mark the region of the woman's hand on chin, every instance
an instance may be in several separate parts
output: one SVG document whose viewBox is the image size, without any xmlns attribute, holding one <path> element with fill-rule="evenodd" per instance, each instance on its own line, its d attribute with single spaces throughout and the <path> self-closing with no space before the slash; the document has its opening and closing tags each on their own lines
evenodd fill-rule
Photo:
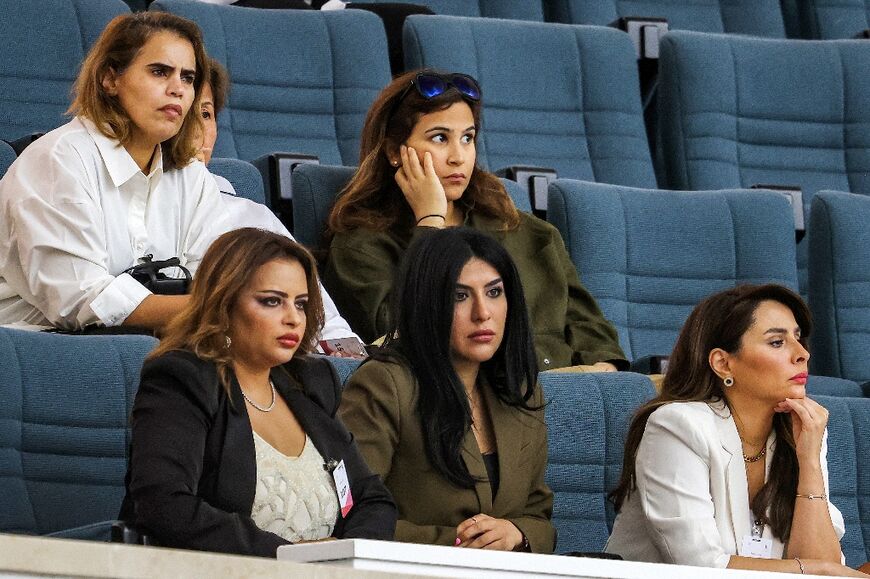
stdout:
<svg viewBox="0 0 870 579">
<path fill-rule="evenodd" d="M 516 549 L 523 542 L 523 535 L 515 525 L 509 521 L 502 519 L 496 519 L 488 515 L 480 513 L 464 521 L 457 526 L 457 546 L 462 547 L 509 551 Z"/>
<path fill-rule="evenodd" d="M 828 419 L 828 410 L 810 398 L 806 397 L 799 399 L 785 399 L 775 407 L 775 412 L 787 412 L 791 414 L 793 434 L 797 456 L 800 464 L 807 460 L 818 462 L 820 457 L 821 445 Z"/>
<path fill-rule="evenodd" d="M 444 226 L 447 210 L 447 201 L 444 189 L 435 171 L 430 152 L 425 152 L 422 165 L 415 149 L 404 146 L 400 147 L 401 164 L 395 175 L 396 180 L 414 214 L 415 221 L 419 221 L 427 216 L 438 215 L 443 219 L 432 218 L 427 219 L 425 224 L 440 227 Z"/>
</svg>

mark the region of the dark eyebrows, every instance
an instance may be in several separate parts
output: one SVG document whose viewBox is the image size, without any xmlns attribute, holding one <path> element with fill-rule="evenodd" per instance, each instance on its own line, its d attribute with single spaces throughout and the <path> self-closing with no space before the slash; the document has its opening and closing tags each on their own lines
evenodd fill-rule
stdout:
<svg viewBox="0 0 870 579">
<path fill-rule="evenodd" d="M 158 61 L 159 62 L 154 62 L 147 65 L 149 67 L 165 70 L 173 70 L 176 68 L 174 66 Z M 191 69 L 181 68 L 181 76 L 192 75 L 196 75 L 195 69 Z"/>
<path fill-rule="evenodd" d="M 770 328 L 764 332 L 764 335 L 775 334 L 786 334 L 789 332 L 784 328 Z M 798 326 L 794 331 L 795 333 L 800 334 L 802 329 Z"/>
<path fill-rule="evenodd" d="M 441 126 L 437 126 L 426 130 L 425 133 L 436 132 L 445 132 L 449 133 L 453 132 L 451 128 Z M 476 127 L 473 125 L 461 132 L 467 132 L 476 130 Z"/>
<path fill-rule="evenodd" d="M 502 278 L 496 278 L 483 286 L 486 288 L 490 288 L 503 282 Z M 472 289 L 471 287 L 460 283 L 456 283 L 456 288 L 469 290 Z"/>
<path fill-rule="evenodd" d="M 261 294 L 265 294 L 276 295 L 283 298 L 287 298 L 288 294 L 279 290 L 269 289 L 265 289 L 263 290 L 258 290 L 257 293 Z"/>
</svg>

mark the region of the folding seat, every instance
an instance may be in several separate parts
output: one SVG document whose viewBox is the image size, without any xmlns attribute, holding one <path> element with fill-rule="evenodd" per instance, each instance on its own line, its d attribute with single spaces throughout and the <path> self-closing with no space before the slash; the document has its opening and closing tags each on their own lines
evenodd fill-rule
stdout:
<svg viewBox="0 0 870 579">
<path fill-rule="evenodd" d="M 670 0 L 547 0 L 545 4 L 545 17 L 550 21 L 578 24 L 608 25 L 623 17 L 654 18 L 666 18 L 669 30 L 680 29 L 706 32 L 732 33 L 774 37 L 785 37 L 785 30 L 783 18 L 778 0 Z"/>
<path fill-rule="evenodd" d="M 250 163 L 236 159 L 224 158 L 212 158 L 208 166 L 209 171 L 228 180 L 238 196 L 243 197 L 261 204 L 267 204 L 262 177 L 259 171 Z"/>
<path fill-rule="evenodd" d="M 870 0 L 792 0 L 783 3 L 783 12 L 788 21 L 795 21 L 799 23 L 799 30 L 803 38 L 819 39 L 843 39 L 859 37 L 867 37 L 870 26 Z"/>
<path fill-rule="evenodd" d="M 355 167 L 350 167 L 307 164 L 298 167 L 293 173 L 294 202 L 293 223 L 293 235 L 299 242 L 311 248 L 322 249 L 322 237 L 329 214 L 336 198 L 355 172 Z M 504 180 L 503 181 L 517 208 L 522 211 L 532 211 L 527 194 L 514 181 Z"/>
<path fill-rule="evenodd" d="M 478 142 L 478 158 L 482 165 L 494 171 L 511 166 L 530 166 L 554 169 L 558 176 L 639 187 L 654 187 L 656 181 L 644 127 L 634 49 L 628 36 L 614 29 L 543 23 L 437 16 L 410 16 L 405 25 L 405 55 L 408 68 L 428 67 L 470 74 L 480 81 L 483 101 L 483 130 Z M 536 209 L 545 206 L 546 189 L 534 204 Z"/>
<path fill-rule="evenodd" d="M 607 499 L 607 493 L 615 487 L 621 474 L 625 439 L 631 417 L 638 407 L 656 395 L 655 389 L 648 378 L 635 373 L 562 373 L 550 371 L 539 375 L 546 399 L 545 415 L 548 429 L 548 462 L 546 480 L 554 494 L 553 523 L 557 531 L 556 553 L 602 551 L 610 532 L 615 516 L 612 505 Z"/>
<path fill-rule="evenodd" d="M 804 211 L 807 215 L 813 195 L 822 188 L 870 194 L 870 75 L 870 43 L 859 41 L 828 41 L 774 40 L 676 31 L 662 39 L 659 82 L 659 134 L 660 158 L 666 187 L 677 189 L 747 188 L 755 185 L 792 186 L 802 189 Z M 801 291 L 806 292 L 807 243 L 798 244 L 798 265 Z"/>
<path fill-rule="evenodd" d="M 870 233 L 867 226 L 870 221 L 870 197 L 843 192 L 825 191 L 817 194 L 813 200 L 809 234 L 809 294 L 816 327 L 812 336 L 814 369 L 819 372 L 863 382 L 870 381 L 870 285 Z"/>
<path fill-rule="evenodd" d="M 479 0 L 475 1 L 463 0 L 416 0 L 412 3 L 429 7 L 436 14 L 469 17 L 482 17 L 540 21 L 544 19 L 543 10 L 541 0 Z M 352 4 L 368 4 L 378 0 L 354 0 Z"/>
<path fill-rule="evenodd" d="M 560 231 L 583 283 L 616 328 L 624 351 L 635 363 L 647 356 L 668 356 L 687 317 L 696 304 L 710 294 L 743 283 L 775 283 L 797 289 L 792 210 L 785 196 L 771 191 L 732 190 L 695 192 L 640 189 L 562 179 L 551 183 L 548 218 Z M 808 386 L 811 392 L 861 396 L 857 384 L 812 375 Z"/>
<path fill-rule="evenodd" d="M 71 103 L 70 91 L 84 56 L 107 24 L 113 18 L 130 10 L 122 0 L 34 0 L 26 2 L 15 0 L 0 0 L 0 39 L 0 139 L 11 141 L 31 133 L 46 132 L 63 124 L 69 120 L 63 115 Z"/>
<path fill-rule="evenodd" d="M 0 532 L 45 535 L 83 539 L 108 540 L 111 524 L 117 516 L 125 491 L 124 481 L 129 441 L 128 419 L 144 359 L 158 341 L 148 336 L 74 336 L 0 328 L 0 497 Z"/>
</svg>

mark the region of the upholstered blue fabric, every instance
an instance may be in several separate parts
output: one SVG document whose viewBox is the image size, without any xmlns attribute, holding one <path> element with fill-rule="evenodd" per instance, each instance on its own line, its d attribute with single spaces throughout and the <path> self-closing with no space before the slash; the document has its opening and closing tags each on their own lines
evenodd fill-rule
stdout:
<svg viewBox="0 0 870 579">
<path fill-rule="evenodd" d="M 670 30 L 681 29 L 708 32 L 723 32 L 776 37 L 785 37 L 785 28 L 778 0 L 561 0 L 548 0 L 545 5 L 547 19 L 551 21 L 578 24 L 607 25 L 624 16 L 667 18 Z"/>
<path fill-rule="evenodd" d="M 815 373 L 844 377 L 861 382 L 870 381 L 870 226 L 870 197 L 841 192 L 825 191 L 817 194 L 813 200 L 809 236 L 810 256 L 809 271 L 810 275 L 809 294 L 816 327 L 812 336 L 813 356 L 811 363 Z"/>
<path fill-rule="evenodd" d="M 16 159 L 16 155 L 15 152 L 9 144 L 3 141 L 0 141 L 0 178 L 2 178 L 6 171 Z"/>
<path fill-rule="evenodd" d="M 108 526 L 92 524 L 116 518 L 123 497 L 127 447 L 129 442 L 128 418 L 144 357 L 157 344 L 155 339 L 143 336 L 74 336 L 23 331 L 0 328 L 0 435 L 0 532 L 35 534 L 57 533 L 82 538 L 108 539 Z"/>
<path fill-rule="evenodd" d="M 554 494 L 553 522 L 557 530 L 556 553 L 575 551 L 601 551 L 609 535 L 615 515 L 606 495 L 615 487 L 621 473 L 625 437 L 631 416 L 640 405 L 655 396 L 655 390 L 649 379 L 642 375 L 624 372 L 591 374 L 546 372 L 539 375 L 547 403 L 545 411 L 548 430 L 549 452 L 546 479 Z"/>
<path fill-rule="evenodd" d="M 232 86 L 225 109 L 218 118 L 219 134 L 215 149 L 215 155 L 251 160 L 272 152 L 291 152 L 317 155 L 324 164 L 357 164 L 359 140 L 365 114 L 376 95 L 391 80 L 383 22 L 375 14 L 360 10 L 327 11 L 287 10 L 267 10 L 210 4 L 189 0 L 157 0 L 149 10 L 167 10 L 194 20 L 201 27 L 209 54 L 225 65 L 232 80 Z"/>
<path fill-rule="evenodd" d="M 309 247 L 319 247 L 321 240 L 329 213 L 337 196 L 357 170 L 353 167 L 302 164 L 293 171 L 294 208 L 293 213 L 293 235 L 299 242 Z M 515 182 L 502 178 L 504 184 L 516 207 L 521 211 L 531 212 L 531 207 L 528 193 Z"/>
<path fill-rule="evenodd" d="M 584 285 L 596 299 L 604 314 L 617 328 L 621 346 L 630 359 L 651 355 L 669 355 L 681 327 L 694 306 L 709 294 L 740 283 L 774 282 L 797 288 L 792 212 L 786 197 L 769 191 L 725 191 L 687 192 L 635 189 L 618 186 L 560 179 L 550 184 L 548 218 L 560 231 Z"/>
<path fill-rule="evenodd" d="M 870 43 L 859 41 L 828 41 L 772 40 L 674 31 L 662 38 L 659 81 L 659 134 L 664 174 L 669 188 L 698 190 L 751 186 L 757 184 L 794 185 L 802 187 L 806 215 L 814 194 L 823 188 L 870 194 L 870 74 Z M 801 291 L 807 288 L 806 271 L 807 243 L 802 241 L 797 249 Z"/>
<path fill-rule="evenodd" d="M 818 375 L 811 375 L 808 379 L 806 386 L 807 393 L 812 396 L 822 395 L 831 396 L 862 397 L 865 395 L 861 385 L 851 380 L 841 378 Z M 810 366 L 813 367 L 813 356 L 811 356 Z"/>
<path fill-rule="evenodd" d="M 540 0 L 415 0 L 413 4 L 422 5 L 431 9 L 435 14 L 469 17 L 481 17 L 515 19 L 522 20 L 543 21 L 544 17 L 542 5 Z M 364 4 L 382 1 L 380 0 L 353 0 L 357 4 Z"/>
<path fill-rule="evenodd" d="M 225 158 L 212 158 L 208 166 L 209 171 L 216 175 L 220 175 L 229 181 L 233 186 L 237 195 L 265 205 L 266 201 L 262 176 L 258 169 L 248 162 L 237 159 Z"/>
<path fill-rule="evenodd" d="M 409 69 L 423 66 L 471 74 L 481 82 L 483 101 L 482 133 L 478 141 L 478 156 L 483 165 L 495 170 L 511 165 L 529 165 L 555 168 L 560 176 L 643 187 L 655 186 L 655 178 L 643 122 L 634 49 L 627 35 L 614 29 L 541 23 L 439 16 L 411 16 L 406 21 L 404 35 L 406 65 Z"/>
<path fill-rule="evenodd" d="M 329 356 L 323 356 L 336 370 L 343 385 L 353 372 L 358 368 L 362 361 L 348 358 L 340 358 Z"/>
<path fill-rule="evenodd" d="M 846 533 L 841 542 L 841 547 L 846 557 L 846 563 L 854 567 L 867 561 L 870 554 L 870 465 L 866 462 L 870 452 L 870 400 L 863 398 L 851 398 L 818 396 L 814 399 L 828 409 L 828 461 L 830 496 L 832 501 L 842 513 L 846 524 Z"/>
<path fill-rule="evenodd" d="M 800 0 L 784 3 L 783 10 L 786 18 L 799 20 L 803 37 L 808 38 L 833 39 L 842 39 L 853 38 L 857 34 L 870 28 L 870 0 Z"/>
<path fill-rule="evenodd" d="M 64 115 L 70 103 L 70 90 L 84 56 L 105 26 L 112 18 L 129 10 L 122 0 L 35 0 L 24 2 L 16 0 L 0 0 L 0 93 L 0 139 L 11 140 L 36 132 L 46 132 L 63 124 L 68 120 Z"/>
</svg>

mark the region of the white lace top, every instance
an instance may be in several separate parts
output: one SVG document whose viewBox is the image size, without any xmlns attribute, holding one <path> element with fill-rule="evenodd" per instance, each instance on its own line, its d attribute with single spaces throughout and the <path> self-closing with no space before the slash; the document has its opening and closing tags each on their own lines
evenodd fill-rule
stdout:
<svg viewBox="0 0 870 579">
<path fill-rule="evenodd" d="M 306 434 L 303 452 L 297 457 L 289 457 L 281 453 L 254 432 L 257 472 L 256 492 L 252 510 L 252 518 L 259 528 L 276 534 L 293 543 L 305 540 L 322 539 L 331 536 L 338 514 L 338 500 L 332 475 L 324 468 L 324 459 Z"/>
</svg>

